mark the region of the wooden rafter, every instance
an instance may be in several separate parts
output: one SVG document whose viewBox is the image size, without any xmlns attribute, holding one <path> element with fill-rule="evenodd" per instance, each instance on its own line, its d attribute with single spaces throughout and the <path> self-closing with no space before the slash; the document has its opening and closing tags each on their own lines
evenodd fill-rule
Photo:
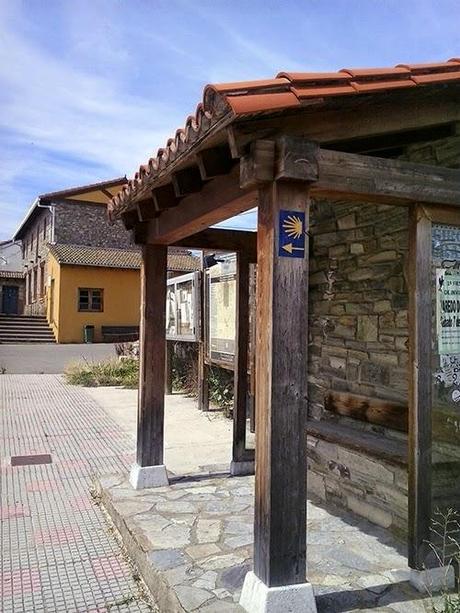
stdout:
<svg viewBox="0 0 460 613">
<path fill-rule="evenodd" d="M 192 249 L 203 249 L 217 251 L 242 252 L 245 253 L 250 262 L 255 262 L 257 257 L 257 233 L 253 232 L 236 230 L 229 230 L 218 228 L 209 228 L 174 243 L 174 246 L 186 247 Z"/>
</svg>

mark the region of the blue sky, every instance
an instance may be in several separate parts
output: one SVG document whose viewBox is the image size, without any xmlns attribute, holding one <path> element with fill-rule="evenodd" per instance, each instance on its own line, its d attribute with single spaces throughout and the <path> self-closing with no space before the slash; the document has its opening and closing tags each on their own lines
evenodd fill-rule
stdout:
<svg viewBox="0 0 460 613">
<path fill-rule="evenodd" d="M 200 101 L 205 83 L 270 77 L 283 70 L 336 70 L 344 67 L 383 66 L 400 63 L 442 60 L 460 56 L 460 2 L 456 0 L 176 0 L 22 0 L 0 0 L 0 209 L 0 239 L 9 238 L 33 200 L 40 193 L 130 174 L 175 132 Z M 249 225 L 252 216 L 245 216 L 233 224 Z"/>
</svg>

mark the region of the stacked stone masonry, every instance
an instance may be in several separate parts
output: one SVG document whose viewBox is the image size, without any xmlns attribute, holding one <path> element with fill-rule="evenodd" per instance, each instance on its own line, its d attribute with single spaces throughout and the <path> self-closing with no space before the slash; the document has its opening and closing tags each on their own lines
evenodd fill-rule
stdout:
<svg viewBox="0 0 460 613">
<path fill-rule="evenodd" d="M 407 448 L 407 437 L 404 433 L 348 418 L 330 414 L 324 407 L 324 397 L 330 391 L 345 392 L 407 404 L 408 382 L 407 260 L 408 256 L 408 209 L 404 207 L 358 203 L 316 201 L 312 203 L 310 237 L 309 356 L 308 379 L 309 416 L 311 420 L 332 420 L 350 426 L 357 431 L 374 433 L 380 437 L 399 442 L 404 453 Z M 308 435 L 308 489 L 324 500 L 349 509 L 380 525 L 401 532 L 407 530 L 407 466 L 374 457 L 365 447 L 358 451 Z M 460 135 L 436 141 L 408 146 L 403 158 L 416 162 L 460 168 Z"/>
</svg>

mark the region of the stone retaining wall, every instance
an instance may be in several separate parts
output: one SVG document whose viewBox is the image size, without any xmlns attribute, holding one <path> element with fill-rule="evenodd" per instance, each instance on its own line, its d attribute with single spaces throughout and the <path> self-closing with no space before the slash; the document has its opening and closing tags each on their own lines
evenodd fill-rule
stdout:
<svg viewBox="0 0 460 613">
<path fill-rule="evenodd" d="M 406 271 L 408 252 L 408 209 L 404 207 L 358 203 L 316 201 L 312 203 L 310 237 L 309 353 L 308 378 L 309 417 L 315 419 L 332 418 L 324 410 L 324 398 L 327 391 L 343 391 L 375 398 L 393 400 L 406 405 L 408 385 L 408 329 L 407 316 L 408 296 Z M 347 508 L 379 525 L 400 532 L 407 532 L 407 470 L 405 466 L 375 458 L 364 447 L 360 452 L 308 436 L 308 489 L 323 500 Z M 460 169 L 460 135 L 408 146 L 402 159 Z M 403 450 L 407 444 L 407 436 L 383 427 L 339 417 L 340 422 L 357 430 L 367 430 L 400 442 Z"/>
<path fill-rule="evenodd" d="M 307 493 L 315 495 L 327 503 L 347 509 L 379 526 L 386 528 L 401 535 L 407 533 L 408 493 L 407 472 L 406 467 L 370 457 L 363 453 L 307 435 L 307 462 Z"/>
</svg>

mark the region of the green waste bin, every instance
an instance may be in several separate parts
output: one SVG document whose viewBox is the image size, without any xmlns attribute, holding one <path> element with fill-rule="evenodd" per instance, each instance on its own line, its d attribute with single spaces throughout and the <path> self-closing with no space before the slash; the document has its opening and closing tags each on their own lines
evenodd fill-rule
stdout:
<svg viewBox="0 0 460 613">
<path fill-rule="evenodd" d="M 94 341 L 94 326 L 92 325 L 85 325 L 84 328 L 84 342 L 87 343 L 93 343 Z"/>
</svg>

